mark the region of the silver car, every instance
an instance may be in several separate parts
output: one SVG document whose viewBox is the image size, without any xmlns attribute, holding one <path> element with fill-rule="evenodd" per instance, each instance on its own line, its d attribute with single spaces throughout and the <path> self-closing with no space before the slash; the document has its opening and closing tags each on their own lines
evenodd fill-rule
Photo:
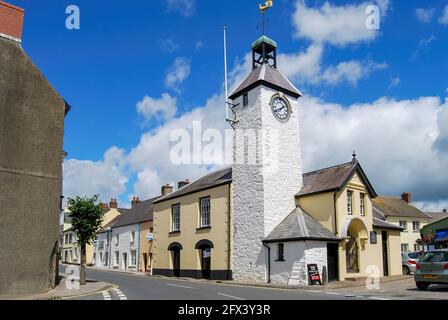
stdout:
<svg viewBox="0 0 448 320">
<path fill-rule="evenodd" d="M 443 250 L 434 250 L 426 252 L 420 260 L 416 267 L 415 278 L 416 285 L 419 290 L 426 290 L 430 284 L 448 284 L 448 249 Z"/>
<path fill-rule="evenodd" d="M 420 253 L 418 252 L 406 252 L 402 253 L 402 266 L 403 274 L 406 275 L 410 275 L 410 274 L 415 272 L 416 270 L 417 263 L 419 262 L 420 257 Z"/>
</svg>

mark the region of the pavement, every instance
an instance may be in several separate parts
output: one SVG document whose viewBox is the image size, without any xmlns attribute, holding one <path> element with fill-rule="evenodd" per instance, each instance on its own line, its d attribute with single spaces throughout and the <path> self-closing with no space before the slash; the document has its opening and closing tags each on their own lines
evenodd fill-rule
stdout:
<svg viewBox="0 0 448 320">
<path fill-rule="evenodd" d="M 67 274 L 61 274 L 61 280 L 56 288 L 46 293 L 42 294 L 18 295 L 0 296 L 0 300 L 58 300 L 80 298 L 94 294 L 97 294 L 101 292 L 110 290 L 114 288 L 112 284 L 104 282 L 89 279 L 86 281 L 86 285 L 75 288 L 70 289 L 70 285 L 71 284 L 67 285 Z"/>
<path fill-rule="evenodd" d="M 88 278 L 113 284 L 114 288 L 90 295 L 73 298 L 77 300 L 184 300 L 190 301 L 213 300 L 259 300 L 263 301 L 270 300 L 391 300 L 434 299 L 448 299 L 448 288 L 441 286 L 430 287 L 427 292 L 418 291 L 415 287 L 412 276 L 391 278 L 381 282 L 379 290 L 368 290 L 361 282 L 353 283 L 347 282 L 346 287 L 318 287 L 296 288 L 279 288 L 256 286 L 245 284 L 229 283 L 191 279 L 178 279 L 159 277 L 152 277 L 142 273 L 134 273 L 88 269 L 87 274 Z"/>
</svg>

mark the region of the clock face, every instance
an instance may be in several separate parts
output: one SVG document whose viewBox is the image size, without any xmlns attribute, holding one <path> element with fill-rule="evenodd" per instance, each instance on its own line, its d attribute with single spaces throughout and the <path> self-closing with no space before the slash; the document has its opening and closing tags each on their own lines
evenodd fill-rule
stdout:
<svg viewBox="0 0 448 320">
<path fill-rule="evenodd" d="M 291 110 L 290 105 L 286 98 L 279 95 L 274 95 L 274 96 L 271 101 L 271 108 L 274 115 L 278 120 L 284 122 L 288 121 L 291 115 Z"/>
</svg>

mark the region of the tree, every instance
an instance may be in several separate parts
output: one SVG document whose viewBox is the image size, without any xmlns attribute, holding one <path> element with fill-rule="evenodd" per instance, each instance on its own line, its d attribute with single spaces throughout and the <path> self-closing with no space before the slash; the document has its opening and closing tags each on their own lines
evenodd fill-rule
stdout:
<svg viewBox="0 0 448 320">
<path fill-rule="evenodd" d="M 101 204 L 97 203 L 100 196 L 96 195 L 90 198 L 87 197 L 83 198 L 77 197 L 74 199 L 68 198 L 68 206 L 69 216 L 72 220 L 72 225 L 74 232 L 76 232 L 81 250 L 80 279 L 80 285 L 86 285 L 86 276 L 85 272 L 86 266 L 86 246 L 92 243 L 96 238 L 96 234 L 102 224 L 104 215 Z"/>
</svg>

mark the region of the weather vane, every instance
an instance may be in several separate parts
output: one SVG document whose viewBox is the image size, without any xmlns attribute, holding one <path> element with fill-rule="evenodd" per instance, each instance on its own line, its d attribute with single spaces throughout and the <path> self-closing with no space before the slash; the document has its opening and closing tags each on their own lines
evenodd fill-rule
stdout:
<svg viewBox="0 0 448 320">
<path fill-rule="evenodd" d="M 267 0 L 265 3 L 265 5 L 260 4 L 259 7 L 260 10 L 262 14 L 262 28 L 263 36 L 265 33 L 265 22 L 266 24 L 265 17 L 265 11 L 272 7 L 273 7 L 273 0 Z"/>
</svg>

